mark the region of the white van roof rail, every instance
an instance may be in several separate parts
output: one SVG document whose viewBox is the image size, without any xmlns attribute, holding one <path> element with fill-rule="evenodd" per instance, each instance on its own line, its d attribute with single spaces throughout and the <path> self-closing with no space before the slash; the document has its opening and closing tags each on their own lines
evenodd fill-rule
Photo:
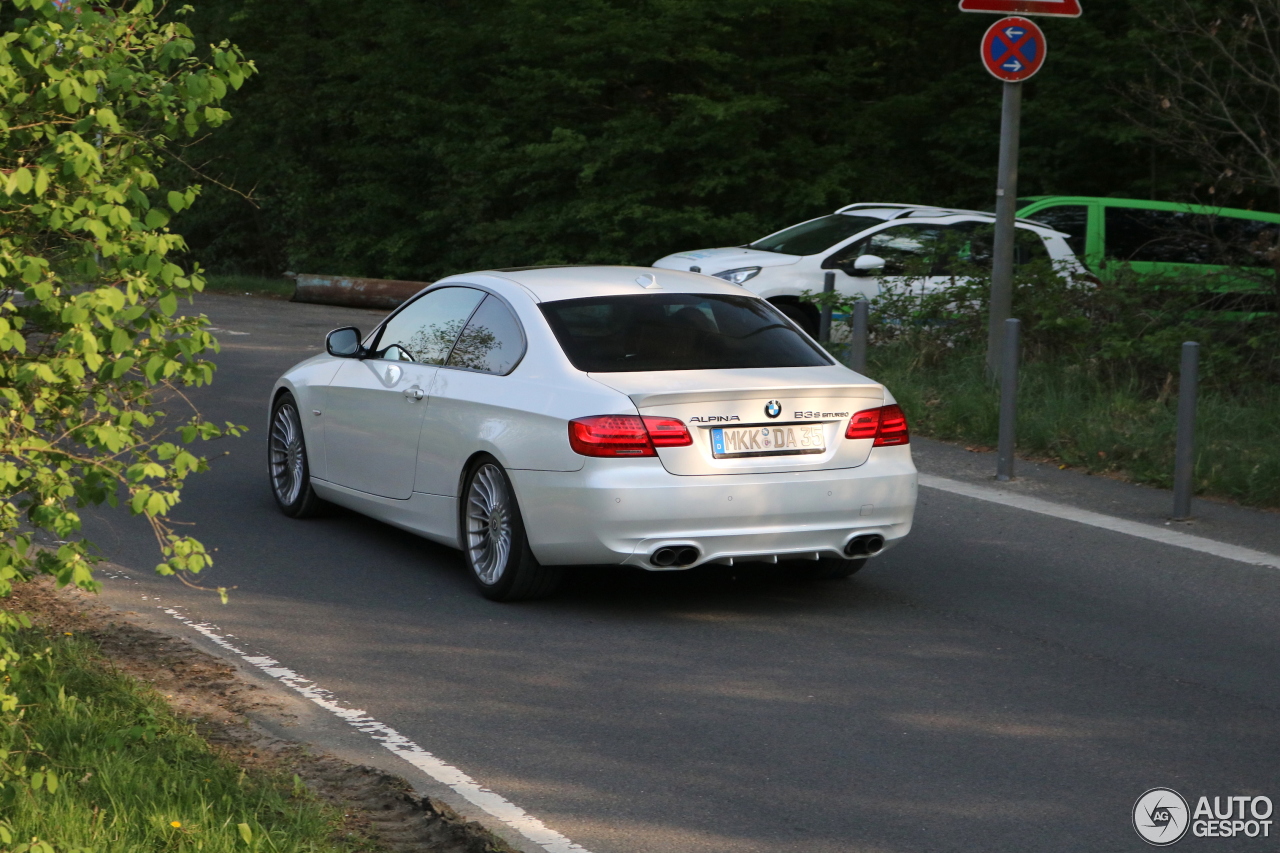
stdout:
<svg viewBox="0 0 1280 853">
<path fill-rule="evenodd" d="M 954 208 L 896 203 L 859 203 L 846 206 L 837 210 L 837 214 L 863 209 L 885 209 L 902 211 L 890 219 L 901 219 L 925 215 L 931 216 L 974 215 L 994 220 L 995 216 L 994 212 Z M 1043 222 L 1027 218 L 1016 218 L 1017 223 L 1035 226 L 1057 232 L 1054 227 Z"/>
<path fill-rule="evenodd" d="M 936 208 L 927 206 L 896 203 L 856 203 L 838 209 L 835 213 L 838 214 L 854 210 L 865 209 L 938 209 Z"/>
</svg>

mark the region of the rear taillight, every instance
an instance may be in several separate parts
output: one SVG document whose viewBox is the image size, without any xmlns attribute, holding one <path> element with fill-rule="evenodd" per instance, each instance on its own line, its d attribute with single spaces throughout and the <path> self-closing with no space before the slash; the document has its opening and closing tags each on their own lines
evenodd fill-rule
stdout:
<svg viewBox="0 0 1280 853">
<path fill-rule="evenodd" d="M 602 457 L 655 456 L 656 452 L 640 417 L 623 415 L 606 415 L 576 419 L 569 422 L 569 442 L 574 451 L 585 456 Z"/>
<path fill-rule="evenodd" d="M 881 410 L 877 408 L 858 412 L 851 419 L 845 437 L 849 439 L 875 439 L 881 419 Z"/>
<path fill-rule="evenodd" d="M 909 444 L 909 432 L 906 418 L 900 407 L 895 404 L 856 413 L 851 419 L 846 432 L 846 439 L 874 439 L 873 447 L 894 446 Z"/>
<path fill-rule="evenodd" d="M 677 447 L 688 446 L 692 444 L 692 438 L 685 424 L 678 419 L 658 417 L 644 416 L 642 420 L 650 438 L 655 447 Z"/>
<path fill-rule="evenodd" d="M 603 415 L 576 419 L 569 422 L 568 431 L 571 448 L 578 454 L 593 457 L 633 457 L 656 456 L 656 447 L 678 447 L 692 445 L 692 439 L 684 423 L 677 419 L 626 415 Z"/>
<path fill-rule="evenodd" d="M 873 447 L 904 445 L 909 443 L 909 430 L 905 415 L 899 406 L 895 404 L 882 407 L 879 427 Z"/>
</svg>

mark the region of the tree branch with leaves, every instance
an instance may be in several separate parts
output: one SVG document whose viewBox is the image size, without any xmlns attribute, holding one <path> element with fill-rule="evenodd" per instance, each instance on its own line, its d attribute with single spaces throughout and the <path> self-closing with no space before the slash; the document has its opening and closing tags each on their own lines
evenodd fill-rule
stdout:
<svg viewBox="0 0 1280 853">
<path fill-rule="evenodd" d="M 0 178 L 0 598 L 16 583 L 42 574 L 93 591 L 94 547 L 80 535 L 82 508 L 123 503 L 129 512 L 148 519 L 158 541 L 161 574 L 195 574 L 211 563 L 199 540 L 177 533 L 166 519 L 188 477 L 208 467 L 192 443 L 240 433 L 238 426 L 207 423 L 187 402 L 180 388 L 208 384 L 215 370 L 206 357 L 218 349 L 205 317 L 180 313 L 180 301 L 204 287 L 198 268 L 187 271 L 172 258 L 186 248 L 182 237 L 169 228 L 170 218 L 196 201 L 199 185 L 164 185 L 165 166 L 176 147 L 230 118 L 219 104 L 255 70 L 235 46 L 225 43 L 198 49 L 183 19 L 191 7 L 168 11 L 149 0 L 128 3 L 34 0 L 0 0 Z M 15 655 L 0 635 L 0 669 L 8 669 Z M 15 699 L 0 685 L 0 713 L 12 713 Z M 0 629 L 14 629 L 20 620 L 0 610 Z M 17 772 L 12 755 L 0 762 L 0 777 Z M 58 541 L 57 547 L 38 547 L 42 531 Z"/>
<path fill-rule="evenodd" d="M 1232 196 L 1268 207 L 1280 205 L 1280 0 L 1163 0 L 1153 7 L 1147 44 L 1156 72 L 1130 91 L 1137 109 L 1129 114 L 1159 145 L 1190 158 L 1205 170 L 1208 194 L 1224 206 Z M 1263 262 L 1270 268 L 1269 280 L 1280 300 L 1280 229 L 1269 229 L 1248 246 L 1230 247 L 1230 253 L 1244 253 L 1252 263 Z"/>
</svg>

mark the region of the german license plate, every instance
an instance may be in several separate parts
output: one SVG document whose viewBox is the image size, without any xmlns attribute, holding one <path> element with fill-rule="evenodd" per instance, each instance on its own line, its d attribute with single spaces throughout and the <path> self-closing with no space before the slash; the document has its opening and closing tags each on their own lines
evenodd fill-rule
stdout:
<svg viewBox="0 0 1280 853">
<path fill-rule="evenodd" d="M 713 457 L 717 458 L 809 454 L 823 453 L 826 449 L 823 428 L 820 424 L 753 426 L 737 428 L 717 428 L 712 430 Z"/>
</svg>

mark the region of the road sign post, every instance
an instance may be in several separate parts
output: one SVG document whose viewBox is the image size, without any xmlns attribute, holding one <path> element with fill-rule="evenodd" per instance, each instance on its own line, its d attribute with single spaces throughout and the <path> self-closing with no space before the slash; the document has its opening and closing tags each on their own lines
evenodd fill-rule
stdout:
<svg viewBox="0 0 1280 853">
<path fill-rule="evenodd" d="M 997 481 L 1011 481 L 1015 475 L 1015 464 L 1020 333 L 1020 320 L 1010 317 L 1003 326 L 1004 341 L 1000 374 L 999 430 L 998 437 Z"/>
<path fill-rule="evenodd" d="M 1185 342 L 1182 347 L 1177 422 L 1174 483 L 1174 520 L 1186 520 L 1190 518 L 1194 486 L 1194 464 L 1195 460 L 1194 443 L 1198 388 L 1199 346 L 1198 342 Z"/>
<path fill-rule="evenodd" d="M 1000 369 L 1000 353 L 1005 339 L 1004 323 L 1012 314 L 1014 249 L 1017 200 L 1018 166 L 1020 149 L 1020 124 L 1022 93 L 1022 82 L 1006 82 L 1004 86 L 996 203 L 996 218 L 993 251 L 993 262 L 989 308 L 987 370 L 989 378 L 995 379 Z"/>
<path fill-rule="evenodd" d="M 991 74 L 1004 82 L 991 291 L 989 309 L 988 342 L 986 365 L 988 377 L 994 380 L 999 374 L 1005 322 L 1012 314 L 1013 277 L 1022 91 L 1022 83 L 1036 74 L 1043 66 L 1047 53 L 1047 44 L 1044 34 L 1034 22 L 1022 17 L 1009 17 L 998 22 L 988 30 L 982 42 L 981 54 L 984 65 Z M 999 0 L 1011 3 L 1023 0 Z"/>
</svg>

